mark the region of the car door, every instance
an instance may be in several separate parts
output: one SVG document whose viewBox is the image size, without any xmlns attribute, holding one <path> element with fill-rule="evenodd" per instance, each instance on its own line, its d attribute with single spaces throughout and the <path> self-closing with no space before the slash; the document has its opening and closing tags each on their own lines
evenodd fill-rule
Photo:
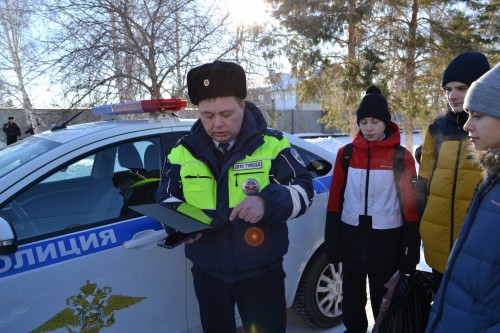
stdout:
<svg viewBox="0 0 500 333">
<path fill-rule="evenodd" d="M 154 199 L 154 191 L 158 182 L 165 143 L 158 135 L 119 141 L 89 152 L 83 152 L 77 157 L 50 170 L 0 205 L 0 229 L 8 223 L 16 233 L 19 246 L 14 253 L 0 255 L 0 331 L 5 332 L 154 332 L 188 332 L 186 311 L 187 303 L 196 303 L 191 291 L 188 298 L 188 267 L 182 246 L 169 250 L 160 247 L 156 244 L 166 233 L 158 222 L 127 209 L 126 203 L 132 196 L 127 190 L 131 187 L 120 187 L 121 176 L 125 175 L 140 178 L 142 193 L 139 197 L 143 204 Z M 163 136 L 171 147 L 174 141 L 171 133 Z M 191 318 L 193 327 L 200 327 L 195 316 Z"/>
</svg>

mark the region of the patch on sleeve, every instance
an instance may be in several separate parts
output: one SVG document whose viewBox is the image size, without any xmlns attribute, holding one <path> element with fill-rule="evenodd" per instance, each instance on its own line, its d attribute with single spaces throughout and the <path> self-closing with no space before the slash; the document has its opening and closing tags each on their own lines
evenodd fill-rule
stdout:
<svg viewBox="0 0 500 333">
<path fill-rule="evenodd" d="M 291 152 L 292 156 L 296 159 L 297 162 L 305 168 L 306 166 L 304 162 L 299 154 L 295 148 L 291 148 Z"/>
</svg>

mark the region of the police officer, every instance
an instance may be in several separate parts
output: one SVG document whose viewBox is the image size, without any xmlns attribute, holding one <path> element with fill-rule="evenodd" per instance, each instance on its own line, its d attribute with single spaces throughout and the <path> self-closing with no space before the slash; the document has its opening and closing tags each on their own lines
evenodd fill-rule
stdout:
<svg viewBox="0 0 500 333">
<path fill-rule="evenodd" d="M 8 122 L 3 125 L 3 132 L 5 133 L 6 137 L 6 144 L 8 145 L 17 142 L 18 139 L 20 139 L 21 133 L 20 128 L 15 122 L 15 118 L 13 117 L 8 117 Z"/>
<path fill-rule="evenodd" d="M 199 118 L 193 126 L 190 133 L 179 141 L 168 156 L 157 194 L 158 202 L 173 197 L 203 209 L 210 215 L 226 219 L 226 223 L 214 229 L 202 232 L 186 242 L 185 254 L 193 263 L 192 271 L 195 291 L 198 300 L 202 326 L 205 333 L 236 332 L 235 317 L 235 303 L 238 308 L 246 332 L 284 333 L 286 329 L 285 275 L 281 261 L 288 249 L 288 233 L 286 221 L 305 213 L 312 201 L 314 194 L 311 177 L 307 171 L 301 158 L 280 131 L 268 129 L 261 111 L 253 104 L 244 100 L 247 95 L 245 72 L 240 65 L 230 62 L 215 61 L 192 69 L 187 74 L 188 93 L 191 103 L 198 105 Z"/>
</svg>

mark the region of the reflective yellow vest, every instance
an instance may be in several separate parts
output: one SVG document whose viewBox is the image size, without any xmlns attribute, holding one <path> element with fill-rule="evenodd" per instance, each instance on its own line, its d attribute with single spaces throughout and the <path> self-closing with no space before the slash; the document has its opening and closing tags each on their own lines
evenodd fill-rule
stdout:
<svg viewBox="0 0 500 333">
<path fill-rule="evenodd" d="M 264 135 L 263 138 L 265 143 L 256 149 L 253 154 L 235 162 L 228 171 L 228 189 L 229 207 L 232 208 L 238 204 L 249 194 L 260 191 L 270 183 L 269 176 L 271 169 L 272 162 L 283 149 L 290 147 L 288 140 L 284 137 L 278 139 L 272 136 Z M 173 149 L 168 157 L 171 163 L 180 165 L 180 174 L 183 185 L 183 194 L 186 202 L 199 208 L 210 210 L 215 210 L 217 203 L 217 181 L 206 164 L 195 158 L 184 146 L 180 145 Z"/>
</svg>

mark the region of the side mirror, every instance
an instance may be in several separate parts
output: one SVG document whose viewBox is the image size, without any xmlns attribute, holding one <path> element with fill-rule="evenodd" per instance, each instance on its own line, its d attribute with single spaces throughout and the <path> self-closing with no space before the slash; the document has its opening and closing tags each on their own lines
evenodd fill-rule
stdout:
<svg viewBox="0 0 500 333">
<path fill-rule="evenodd" d="M 16 252 L 18 247 L 16 236 L 14 231 L 11 226 L 4 218 L 0 217 L 0 255 L 4 255 L 11 254 Z"/>
</svg>

